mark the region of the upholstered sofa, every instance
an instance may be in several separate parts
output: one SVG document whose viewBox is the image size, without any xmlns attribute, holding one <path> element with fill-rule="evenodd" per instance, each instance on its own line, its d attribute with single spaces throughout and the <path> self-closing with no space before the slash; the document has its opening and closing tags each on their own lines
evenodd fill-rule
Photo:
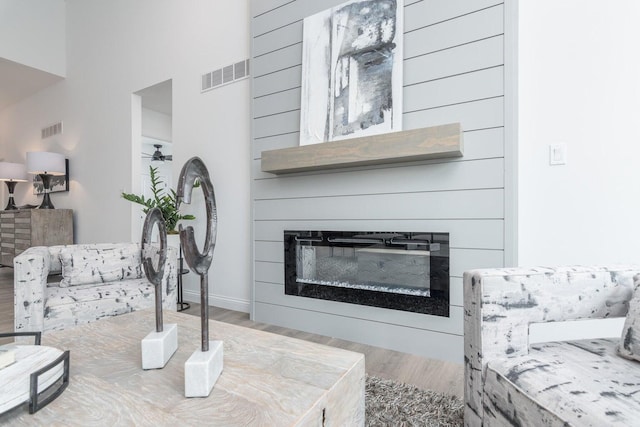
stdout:
<svg viewBox="0 0 640 427">
<path fill-rule="evenodd" d="M 621 426 L 640 425 L 640 321 L 640 294 L 640 267 L 593 267 L 490 269 L 469 271 L 464 273 L 464 317 L 465 405 L 464 422 L 466 426 L 494 425 L 533 426 Z M 619 320 L 613 334 L 625 324 L 617 337 L 546 342 L 530 343 L 530 326 L 536 323 L 570 321 L 579 321 L 576 331 L 582 334 L 586 328 L 593 330 L 594 323 L 583 320 L 624 317 Z M 560 324 L 555 322 L 553 330 L 545 335 L 555 334 Z"/>
<path fill-rule="evenodd" d="M 145 308 L 155 307 L 155 288 L 146 278 L 141 262 L 141 249 L 138 243 L 118 243 L 114 244 L 93 244 L 38 247 L 30 248 L 14 258 L 14 315 L 16 332 L 38 331 L 43 332 L 55 329 L 65 329 L 74 325 L 87 323 L 103 318 L 122 314 Z M 176 310 L 176 274 L 177 250 L 169 246 L 162 283 L 163 308 Z"/>
</svg>

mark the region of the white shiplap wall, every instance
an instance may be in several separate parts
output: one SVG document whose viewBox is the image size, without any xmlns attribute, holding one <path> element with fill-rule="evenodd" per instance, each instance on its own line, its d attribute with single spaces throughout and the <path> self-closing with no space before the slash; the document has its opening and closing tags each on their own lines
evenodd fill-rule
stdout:
<svg viewBox="0 0 640 427">
<path fill-rule="evenodd" d="M 278 176 L 260 171 L 261 151 L 297 146 L 299 137 L 302 37 L 302 18 L 342 2 L 309 0 L 251 0 L 252 53 L 252 179 L 254 266 L 253 319 L 260 321 L 441 359 L 463 362 L 462 275 L 465 270 L 483 267 L 501 267 L 505 264 L 504 25 L 504 4 L 495 0 L 405 0 L 403 129 L 413 129 L 460 121 L 464 132 L 464 158 L 345 169 Z M 283 234 L 284 229 L 384 231 L 425 231 L 450 233 L 451 255 L 451 316 L 447 318 L 284 295 Z"/>
</svg>

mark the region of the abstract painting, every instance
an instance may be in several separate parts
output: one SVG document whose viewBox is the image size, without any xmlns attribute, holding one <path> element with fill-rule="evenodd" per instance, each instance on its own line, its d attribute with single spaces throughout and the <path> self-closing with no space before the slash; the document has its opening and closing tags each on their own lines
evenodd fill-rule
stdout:
<svg viewBox="0 0 640 427">
<path fill-rule="evenodd" d="M 51 176 L 50 181 L 50 192 L 60 192 L 69 191 L 69 159 L 65 159 L 65 163 L 66 171 L 65 175 L 61 175 Z M 41 179 L 39 175 L 34 175 L 33 180 L 33 195 L 42 195 L 44 192 L 44 187 Z"/>
<path fill-rule="evenodd" d="M 403 0 L 354 0 L 305 18 L 303 25 L 303 43 L 300 146 L 401 130 L 402 112 L 402 74 Z"/>
</svg>

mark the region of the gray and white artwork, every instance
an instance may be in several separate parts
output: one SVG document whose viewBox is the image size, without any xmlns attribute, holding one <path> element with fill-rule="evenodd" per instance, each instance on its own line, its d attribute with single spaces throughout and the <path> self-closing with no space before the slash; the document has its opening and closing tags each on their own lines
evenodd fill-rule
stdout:
<svg viewBox="0 0 640 427">
<path fill-rule="evenodd" d="M 60 192 L 69 191 L 69 159 L 65 159 L 65 163 L 66 171 L 65 175 L 55 175 L 50 177 L 50 193 L 56 192 Z M 41 177 L 38 175 L 33 175 L 33 195 L 42 195 L 44 192 L 44 186 Z"/>
<path fill-rule="evenodd" d="M 303 44 L 300 146 L 402 130 L 402 72 L 403 0 L 356 0 L 347 2 L 304 19 L 303 30 Z"/>
</svg>

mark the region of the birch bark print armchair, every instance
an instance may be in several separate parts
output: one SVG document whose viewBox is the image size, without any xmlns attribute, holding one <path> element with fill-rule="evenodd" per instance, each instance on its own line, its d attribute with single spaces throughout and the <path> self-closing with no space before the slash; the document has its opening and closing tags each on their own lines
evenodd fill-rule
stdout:
<svg viewBox="0 0 640 427">
<path fill-rule="evenodd" d="M 155 307 L 155 287 L 146 279 L 141 261 L 141 246 L 136 243 L 118 243 L 114 244 L 88 244 L 29 248 L 14 259 L 14 315 L 16 332 L 44 332 L 55 329 L 63 329 L 97 320 L 101 318 L 119 315 L 141 309 Z M 169 246 L 162 284 L 163 296 L 163 308 L 176 310 L 176 278 L 177 250 Z M 50 275 L 58 279 L 51 281 Z"/>
<path fill-rule="evenodd" d="M 621 426 L 640 425 L 640 274 L 640 266 L 594 267 L 487 269 L 464 272 L 465 426 Z M 567 321 L 623 317 L 624 328 L 617 337 L 529 344 L 529 326 L 534 323 Z"/>
</svg>

